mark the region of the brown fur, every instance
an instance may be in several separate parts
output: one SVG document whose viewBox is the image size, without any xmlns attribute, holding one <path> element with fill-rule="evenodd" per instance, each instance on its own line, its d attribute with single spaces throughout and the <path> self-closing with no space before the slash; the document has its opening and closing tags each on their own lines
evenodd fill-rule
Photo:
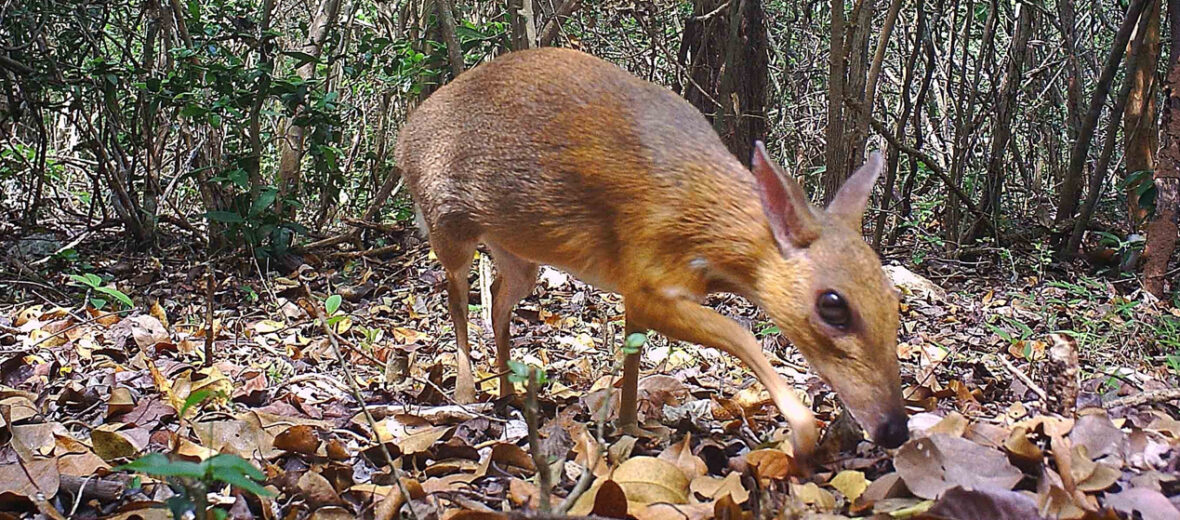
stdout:
<svg viewBox="0 0 1180 520">
<path fill-rule="evenodd" d="M 576 51 L 548 48 L 508 54 L 467 72 L 432 95 L 413 113 L 397 141 L 396 159 L 421 210 L 435 251 L 448 271 L 451 310 L 460 339 L 461 358 L 466 358 L 466 277 L 476 243 L 488 243 L 500 272 L 492 306 L 500 367 L 506 363 L 510 309 L 533 288 L 537 263 L 557 266 L 598 287 L 624 295 L 629 330 L 653 329 L 675 338 L 721 348 L 736 355 L 754 370 L 795 429 L 797 450 L 806 455 L 815 441 L 814 420 L 770 367 L 752 335 L 732 321 L 698 305 L 709 292 L 728 291 L 747 296 L 763 307 L 865 425 L 874 429 L 902 413 L 896 354 L 897 300 L 881 273 L 879 260 L 858 235 L 861 200 L 845 204 L 858 215 L 830 215 L 807 205 L 802 212 L 820 234 L 803 247 L 777 242 L 760 200 L 757 180 L 732 156 L 700 112 L 672 92 L 637 78 L 604 61 Z M 814 302 L 820 291 L 836 289 L 850 300 L 857 326 L 847 333 L 833 334 L 814 314 Z M 634 388 L 629 403 L 626 388 L 621 421 L 634 420 Z M 460 380 L 471 377 L 467 359 L 460 359 Z M 634 380 L 638 357 L 627 363 Z"/>
</svg>

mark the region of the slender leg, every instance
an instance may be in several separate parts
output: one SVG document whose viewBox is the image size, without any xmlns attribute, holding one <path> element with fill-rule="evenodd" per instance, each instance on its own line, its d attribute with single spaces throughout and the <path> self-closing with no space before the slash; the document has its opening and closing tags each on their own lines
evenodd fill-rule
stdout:
<svg viewBox="0 0 1180 520">
<path fill-rule="evenodd" d="M 457 345 L 457 376 L 455 394 L 455 401 L 464 404 L 474 403 L 476 397 L 468 334 L 468 323 L 467 319 L 469 284 L 468 278 L 475 249 L 475 243 L 457 243 L 438 240 L 432 240 L 435 252 L 447 273 L 448 308 L 455 330 Z"/>
<path fill-rule="evenodd" d="M 618 420 L 619 429 L 626 430 L 638 429 L 637 410 L 637 387 L 641 355 L 641 351 L 625 355 L 623 369 L 623 376 L 621 394 L 621 401 Z M 630 334 L 645 332 L 636 322 L 629 308 L 630 304 L 628 299 L 625 317 L 624 346 Z"/>
<path fill-rule="evenodd" d="M 497 274 L 492 286 L 492 325 L 496 346 L 496 364 L 498 372 L 502 374 L 500 378 L 500 397 L 513 394 L 513 387 L 507 375 L 511 344 L 510 326 L 512 313 L 515 306 L 533 291 L 538 272 L 538 265 L 489 244 L 497 270 Z"/>
<path fill-rule="evenodd" d="M 687 299 L 663 298 L 651 293 L 645 293 L 643 298 L 627 298 L 628 319 L 634 314 L 637 321 L 671 338 L 720 349 L 736 357 L 747 366 L 767 389 L 776 405 L 792 427 L 793 442 L 797 458 L 804 460 L 814 451 L 818 438 L 818 432 L 813 414 L 774 370 L 762 352 L 761 346 L 750 332 L 736 322 L 694 302 Z"/>
</svg>

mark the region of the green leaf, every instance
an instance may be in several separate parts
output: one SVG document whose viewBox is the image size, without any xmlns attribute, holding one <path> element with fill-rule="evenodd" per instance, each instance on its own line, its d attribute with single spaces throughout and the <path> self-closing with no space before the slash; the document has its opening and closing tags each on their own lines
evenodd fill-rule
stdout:
<svg viewBox="0 0 1180 520">
<path fill-rule="evenodd" d="M 342 301 L 342 297 L 338 294 L 334 294 L 329 296 L 325 302 L 325 309 L 328 315 L 332 315 L 338 310 L 340 306 Z"/>
<path fill-rule="evenodd" d="M 134 304 L 131 298 L 119 290 L 107 287 L 96 287 L 95 291 L 111 296 L 129 308 L 134 307 Z"/>
<path fill-rule="evenodd" d="M 214 468 L 211 473 L 211 477 L 217 480 L 230 484 L 243 490 L 259 496 L 270 496 L 272 493 L 264 488 L 259 484 L 248 478 L 239 471 L 227 468 Z"/>
<path fill-rule="evenodd" d="M 229 454 L 218 454 L 207 459 L 206 464 L 211 468 L 217 468 L 234 469 L 241 474 L 245 475 L 254 480 L 263 480 L 266 478 L 264 473 L 253 465 L 248 461 L 237 455 Z"/>
<path fill-rule="evenodd" d="M 166 455 L 158 453 L 150 453 L 128 464 L 115 468 L 117 471 L 128 470 L 135 471 L 154 476 L 173 477 L 182 477 L 200 479 L 204 477 L 205 471 L 201 464 L 187 461 L 170 461 Z"/>
<path fill-rule="evenodd" d="M 191 393 L 182 406 L 182 408 L 179 412 L 179 417 L 184 417 L 189 408 L 205 401 L 211 395 L 211 390 L 203 389 L 195 392 Z"/>
<path fill-rule="evenodd" d="M 626 339 L 623 348 L 623 352 L 629 355 L 638 353 L 647 340 L 646 334 L 637 332 L 629 335 Z"/>
<path fill-rule="evenodd" d="M 107 304 L 107 300 L 101 298 L 93 297 L 89 299 L 91 306 L 95 308 L 100 310 L 104 308 Z"/>
<path fill-rule="evenodd" d="M 278 190 L 274 188 L 267 188 L 260 192 L 257 199 L 254 200 L 249 211 L 250 216 L 256 216 L 260 214 L 274 203 L 277 197 Z"/>
<path fill-rule="evenodd" d="M 89 278 L 85 276 L 74 274 L 69 274 L 69 278 L 80 284 L 93 288 L 97 287 L 97 284 L 91 282 Z"/>
<path fill-rule="evenodd" d="M 317 62 L 318 58 L 310 54 L 299 51 L 284 51 L 281 53 L 296 60 L 294 68 L 298 68 L 308 63 Z"/>
<path fill-rule="evenodd" d="M 1013 337 L 1006 331 L 993 324 L 989 323 L 985 323 L 986 326 L 1003 339 L 1011 344 L 1013 341 Z"/>
</svg>

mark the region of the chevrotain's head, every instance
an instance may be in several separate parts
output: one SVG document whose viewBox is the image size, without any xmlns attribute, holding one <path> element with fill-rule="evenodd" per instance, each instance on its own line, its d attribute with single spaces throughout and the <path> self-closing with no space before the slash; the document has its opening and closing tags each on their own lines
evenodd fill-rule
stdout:
<svg viewBox="0 0 1180 520">
<path fill-rule="evenodd" d="M 882 169 L 882 156 L 876 151 L 845 183 L 825 210 L 811 206 L 798 183 L 781 171 L 758 142 L 751 166 L 757 179 L 764 209 L 780 254 L 769 259 L 758 277 L 759 303 L 825 381 L 833 387 L 854 416 L 869 432 L 877 443 L 893 449 L 908 439 L 907 419 L 902 403 L 896 341 L 898 322 L 898 294 L 884 274 L 878 257 L 861 237 L 861 222 L 871 189 Z"/>
</svg>

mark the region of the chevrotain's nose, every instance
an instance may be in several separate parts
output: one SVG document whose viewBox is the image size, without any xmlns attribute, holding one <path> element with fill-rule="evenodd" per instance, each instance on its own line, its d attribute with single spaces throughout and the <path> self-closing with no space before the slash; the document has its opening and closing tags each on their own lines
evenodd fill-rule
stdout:
<svg viewBox="0 0 1180 520">
<path fill-rule="evenodd" d="M 890 449 L 899 447 L 909 439 L 908 418 L 904 411 L 898 411 L 890 414 L 888 419 L 877 427 L 873 435 L 874 441 L 878 444 Z"/>
</svg>

